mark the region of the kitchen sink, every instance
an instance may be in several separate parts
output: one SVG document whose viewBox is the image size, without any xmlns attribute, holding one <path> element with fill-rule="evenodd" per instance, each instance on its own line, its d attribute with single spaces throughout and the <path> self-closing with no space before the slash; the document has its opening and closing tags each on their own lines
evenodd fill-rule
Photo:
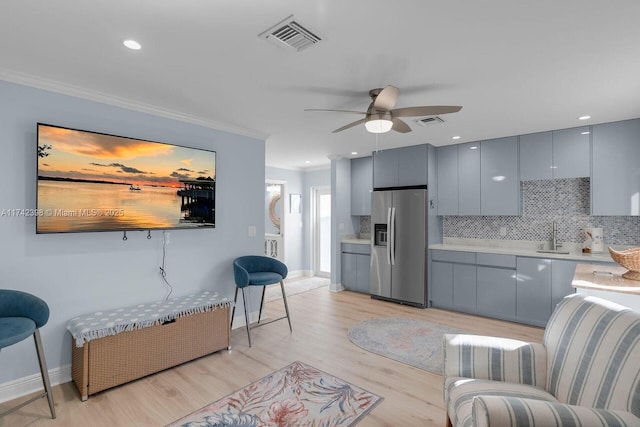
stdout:
<svg viewBox="0 0 640 427">
<path fill-rule="evenodd" d="M 571 253 L 569 251 L 559 250 L 538 250 L 535 252 L 541 253 L 560 254 L 567 254 Z"/>
</svg>

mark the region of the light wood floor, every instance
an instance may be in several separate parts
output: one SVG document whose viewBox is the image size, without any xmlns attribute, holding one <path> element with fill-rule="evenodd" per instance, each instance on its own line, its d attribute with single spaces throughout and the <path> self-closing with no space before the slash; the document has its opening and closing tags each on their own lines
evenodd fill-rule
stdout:
<svg viewBox="0 0 640 427">
<path fill-rule="evenodd" d="M 68 383 L 53 387 L 58 419 L 51 420 L 45 398 L 1 419 L 0 427 L 29 426 L 163 426 L 228 394 L 296 360 L 304 362 L 384 397 L 384 401 L 360 422 L 359 426 L 443 426 L 445 418 L 442 399 L 442 377 L 365 351 L 352 344 L 347 337 L 348 327 L 362 320 L 377 317 L 406 317 L 444 324 L 478 334 L 500 336 L 541 342 L 543 329 L 435 309 L 420 309 L 372 299 L 365 295 L 345 291 L 331 294 L 326 287 L 288 297 L 294 332 L 289 332 L 286 320 L 279 321 L 252 331 L 253 347 L 248 347 L 245 328 L 232 330 L 232 350 L 219 352 L 131 383 L 100 393 L 82 403 L 74 384 Z M 267 314 L 273 318 L 283 312 L 281 299 L 267 304 Z M 0 404 L 0 412 L 16 403 L 19 400 Z"/>
</svg>

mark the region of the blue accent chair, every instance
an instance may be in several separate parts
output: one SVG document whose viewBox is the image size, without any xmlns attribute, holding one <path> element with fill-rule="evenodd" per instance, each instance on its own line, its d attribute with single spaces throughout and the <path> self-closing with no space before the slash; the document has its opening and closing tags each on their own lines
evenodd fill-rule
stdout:
<svg viewBox="0 0 640 427">
<path fill-rule="evenodd" d="M 43 300 L 35 296 L 21 291 L 0 289 L 0 350 L 17 343 L 33 335 L 42 378 L 44 385 L 44 392 L 0 414 L 2 416 L 9 414 L 42 397 L 47 397 L 52 419 L 56 418 L 51 386 L 41 339 L 39 329 L 46 324 L 49 318 L 49 307 Z"/>
<path fill-rule="evenodd" d="M 288 270 L 285 264 L 274 258 L 263 256 L 244 256 L 235 259 L 233 263 L 234 269 L 234 276 L 236 287 L 234 302 L 237 302 L 238 290 L 242 290 L 243 301 L 249 346 L 251 347 L 251 341 L 250 330 L 280 320 L 287 319 L 291 333 L 292 329 L 288 306 L 283 281 L 287 277 Z M 280 283 L 286 314 L 285 316 L 277 318 L 265 323 L 260 323 L 262 310 L 263 310 L 266 286 L 277 283 Z M 245 289 L 250 286 L 260 286 L 263 288 L 257 325 L 250 326 L 247 306 Z M 234 305 L 231 318 L 231 326 L 232 328 L 235 311 L 235 305 Z"/>
</svg>

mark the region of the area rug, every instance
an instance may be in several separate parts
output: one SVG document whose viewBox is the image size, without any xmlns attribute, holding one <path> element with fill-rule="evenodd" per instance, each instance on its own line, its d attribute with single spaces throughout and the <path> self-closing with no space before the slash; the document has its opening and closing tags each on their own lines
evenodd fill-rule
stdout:
<svg viewBox="0 0 640 427">
<path fill-rule="evenodd" d="M 328 286 L 331 279 L 313 276 L 301 279 L 294 278 L 294 279 L 285 279 L 285 292 L 287 297 L 322 287 Z M 282 298 L 281 290 L 279 285 L 271 285 L 266 288 L 265 298 L 265 302 L 276 300 Z"/>
<path fill-rule="evenodd" d="M 301 362 L 297 361 L 169 425 L 168 427 L 255 426 L 306 426 L 310 427 L 353 426 L 383 400 L 383 398 Z"/>
<path fill-rule="evenodd" d="M 464 331 L 441 325 L 408 318 L 373 318 L 356 324 L 349 328 L 348 333 L 349 339 L 356 345 L 366 350 L 409 365 L 438 374 L 442 374 L 443 362 L 443 334 L 467 333 Z"/>
</svg>

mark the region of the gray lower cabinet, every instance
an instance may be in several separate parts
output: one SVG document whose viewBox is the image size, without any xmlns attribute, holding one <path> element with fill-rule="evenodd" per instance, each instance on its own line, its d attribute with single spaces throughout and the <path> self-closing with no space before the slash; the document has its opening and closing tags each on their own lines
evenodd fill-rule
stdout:
<svg viewBox="0 0 640 427">
<path fill-rule="evenodd" d="M 516 308 L 516 315 L 518 319 L 523 322 L 540 326 L 544 326 L 551 315 L 552 303 L 552 259 L 517 257 Z"/>
<path fill-rule="evenodd" d="M 554 308 L 561 299 L 575 291 L 571 285 L 577 262 L 571 261 L 497 254 L 434 250 L 430 253 L 432 259 L 431 270 L 430 297 L 432 307 L 444 308 L 537 326 L 545 326 Z"/>
<path fill-rule="evenodd" d="M 516 283 L 515 270 L 511 269 L 498 267 L 477 266 L 477 313 L 483 315 L 503 319 L 514 320 L 516 312 Z"/>
<path fill-rule="evenodd" d="M 342 243 L 341 268 L 341 282 L 345 289 L 358 292 L 369 293 L 370 263 L 370 245 L 352 244 Z"/>
<path fill-rule="evenodd" d="M 438 308 L 453 308 L 453 263 L 448 262 L 432 261 L 431 267 L 432 285 L 430 289 L 430 294 L 431 306 Z"/>
</svg>

